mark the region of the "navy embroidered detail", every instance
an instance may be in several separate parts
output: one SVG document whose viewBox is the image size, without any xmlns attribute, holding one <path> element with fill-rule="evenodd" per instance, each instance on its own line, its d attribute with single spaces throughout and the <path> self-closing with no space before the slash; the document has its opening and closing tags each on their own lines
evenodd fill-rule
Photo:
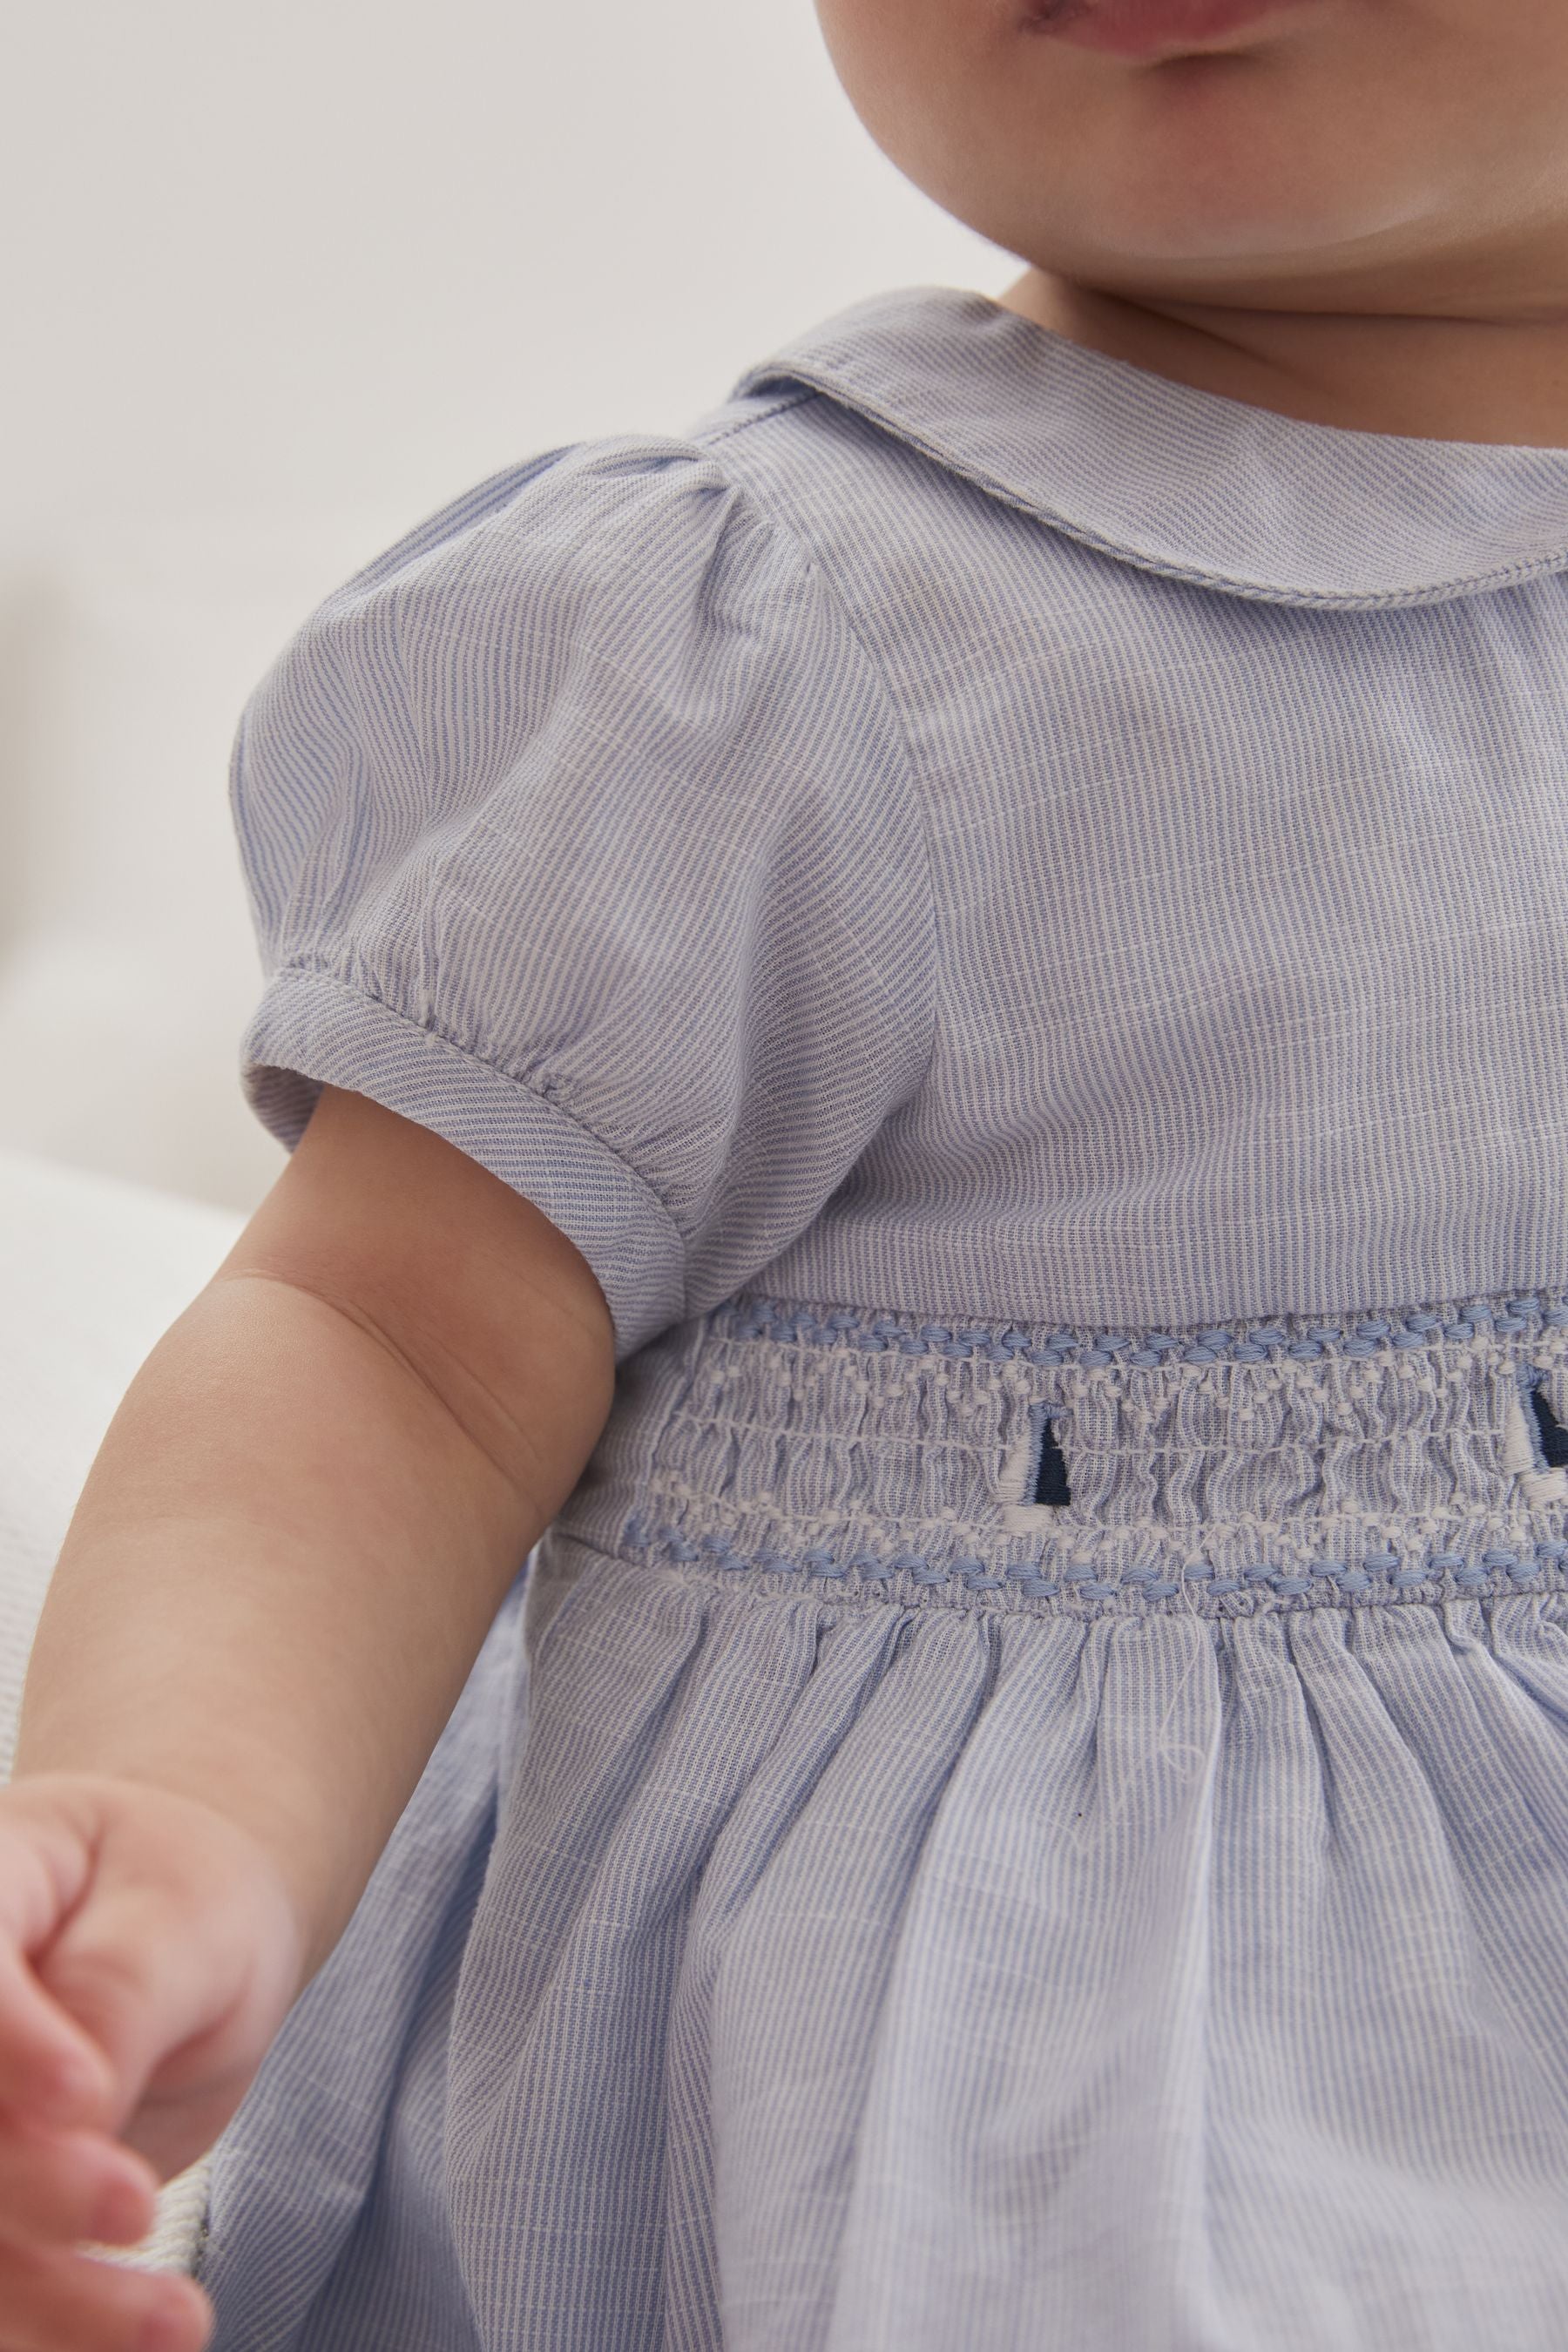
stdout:
<svg viewBox="0 0 1568 2352">
<path fill-rule="evenodd" d="M 1548 1469 L 1568 1465 L 1568 1433 L 1553 1413 L 1539 1384 L 1531 1388 L 1531 1398 L 1539 1428 L 1543 1458 Z"/>
<path fill-rule="evenodd" d="M 1041 1410 L 1037 1438 L 1037 1469 L 1031 1497 L 1036 1504 L 1065 1507 L 1070 1500 L 1066 1464 L 1052 1427 L 1053 1416 Z"/>
</svg>

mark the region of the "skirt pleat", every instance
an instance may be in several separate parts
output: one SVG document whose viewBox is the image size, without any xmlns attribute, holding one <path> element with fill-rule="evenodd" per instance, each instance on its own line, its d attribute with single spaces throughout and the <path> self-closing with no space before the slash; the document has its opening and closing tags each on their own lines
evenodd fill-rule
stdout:
<svg viewBox="0 0 1568 2352">
<path fill-rule="evenodd" d="M 1511 2327 L 1544 2347 L 1562 2306 L 1565 2257 L 1553 2250 L 1568 2173 L 1568 2036 L 1542 2023 L 1568 2014 L 1568 1730 L 1531 1690 L 1565 1664 L 1539 1595 L 1427 1607 L 1136 1621 L 923 1612 L 651 1580 L 636 1566 L 588 1555 L 543 1640 L 528 1750 L 471 1932 L 454 2016 L 448 2181 L 458 2253 L 486 2352 L 951 2352 L 955 2345 L 1114 2344 L 1132 2351 L 1451 2347 L 1497 2341 L 1499 2247 L 1506 2249 Z"/>
</svg>

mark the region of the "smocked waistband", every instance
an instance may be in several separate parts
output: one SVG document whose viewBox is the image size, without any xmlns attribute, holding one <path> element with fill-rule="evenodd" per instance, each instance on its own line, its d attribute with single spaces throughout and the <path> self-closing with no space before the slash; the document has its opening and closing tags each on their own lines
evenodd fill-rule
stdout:
<svg viewBox="0 0 1568 2352">
<path fill-rule="evenodd" d="M 1568 1545 L 1568 1293 L 1548 1292 L 1451 1301 L 1343 1319 L 1300 1315 L 1191 1329 L 942 1324 L 880 1311 L 742 1296 L 662 1335 L 622 1365 L 611 1420 L 556 1525 L 600 1551 L 684 1573 L 805 1585 L 845 1596 L 1006 1608 L 1240 1611 L 1564 1587 Z"/>
</svg>

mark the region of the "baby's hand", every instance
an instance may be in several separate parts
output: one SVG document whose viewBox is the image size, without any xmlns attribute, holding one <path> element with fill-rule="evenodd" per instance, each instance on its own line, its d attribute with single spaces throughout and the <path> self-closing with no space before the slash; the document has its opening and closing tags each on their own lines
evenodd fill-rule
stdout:
<svg viewBox="0 0 1568 2352">
<path fill-rule="evenodd" d="M 212 2305 L 193 2281 L 121 2267 L 73 2248 L 139 2242 L 153 2227 L 155 2189 L 205 2153 L 239 2105 L 300 1985 L 303 1932 L 276 1866 L 258 1841 L 215 1809 L 157 1787 L 92 1773 L 38 1772 L 0 1789 L 0 2352 L 198 2352 L 212 2330 Z M 76 2090 L 62 2093 L 58 2079 L 68 2065 L 81 2072 Z M 148 2334 L 156 2314 L 167 2319 L 167 2336 Z"/>
</svg>

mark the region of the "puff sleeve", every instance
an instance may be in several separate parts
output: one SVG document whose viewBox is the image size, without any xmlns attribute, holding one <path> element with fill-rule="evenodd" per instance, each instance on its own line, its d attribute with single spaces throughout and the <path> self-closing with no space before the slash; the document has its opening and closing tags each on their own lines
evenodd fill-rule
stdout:
<svg viewBox="0 0 1568 2352">
<path fill-rule="evenodd" d="M 847 613 L 811 556 L 703 446 L 660 436 L 570 444 L 495 476 L 426 520 L 325 600 L 289 640 L 244 706 L 230 762 L 230 803 L 266 983 L 239 1049 L 245 1099 L 269 1131 L 292 1150 L 324 1082 L 360 1092 L 440 1134 L 529 1199 L 574 1242 L 601 1282 L 616 1328 L 617 1362 L 670 1324 L 721 1302 L 769 1264 L 810 1223 L 887 1118 L 921 1083 L 932 1047 L 933 925 L 928 841 L 898 714 Z"/>
</svg>

